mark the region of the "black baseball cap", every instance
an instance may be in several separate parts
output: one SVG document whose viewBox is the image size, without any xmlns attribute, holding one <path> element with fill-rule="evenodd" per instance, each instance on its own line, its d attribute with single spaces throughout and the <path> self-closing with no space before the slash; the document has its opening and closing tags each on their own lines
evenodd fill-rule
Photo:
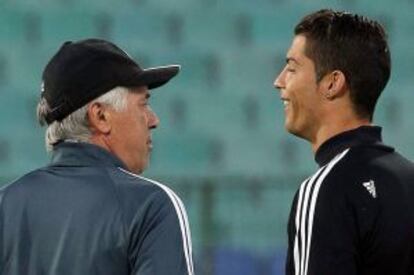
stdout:
<svg viewBox="0 0 414 275">
<path fill-rule="evenodd" d="M 60 121 L 73 112 L 87 104 L 89 102 L 118 86 L 131 87 L 147 86 L 150 90 L 161 86 L 165 84 L 178 73 L 180 69 L 180 65 L 172 65 L 143 69 L 125 52 L 113 43 L 100 39 L 87 39 L 75 42 L 69 41 L 64 43 L 58 51 L 51 59 L 44 69 L 42 79 L 42 92 L 41 96 L 46 100 L 50 108 L 50 112 L 46 116 L 46 123 L 50 124 L 55 121 Z"/>
</svg>

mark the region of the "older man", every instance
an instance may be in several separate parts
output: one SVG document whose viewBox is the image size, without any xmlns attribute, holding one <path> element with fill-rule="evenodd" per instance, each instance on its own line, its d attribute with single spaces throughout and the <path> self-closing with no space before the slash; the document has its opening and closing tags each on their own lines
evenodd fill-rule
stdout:
<svg viewBox="0 0 414 275">
<path fill-rule="evenodd" d="M 106 275 L 140 274 L 145 275 L 193 275 L 193 270 L 190 232 L 185 208 L 177 195 L 166 186 L 138 175 L 146 168 L 152 147 L 151 130 L 157 127 L 159 119 L 149 106 L 149 90 L 164 85 L 179 72 L 179 67 L 174 65 L 144 70 L 116 45 L 104 40 L 90 39 L 76 42 L 65 42 L 47 65 L 43 74 L 42 92 L 38 108 L 38 117 L 41 124 L 47 124 L 46 145 L 52 154 L 51 164 L 27 174 L 0 191 L 0 275 L 20 275 L 24 274 L 43 275 L 47 274 Z"/>
</svg>

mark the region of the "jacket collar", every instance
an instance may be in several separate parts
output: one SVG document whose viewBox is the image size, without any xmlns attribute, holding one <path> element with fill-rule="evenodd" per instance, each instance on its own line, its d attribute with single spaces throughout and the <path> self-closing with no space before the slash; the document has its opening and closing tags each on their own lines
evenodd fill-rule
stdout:
<svg viewBox="0 0 414 275">
<path fill-rule="evenodd" d="M 382 128 L 378 126 L 362 126 L 352 130 L 346 131 L 339 134 L 331 138 L 326 141 L 320 146 L 316 152 L 315 156 L 315 160 L 321 167 L 328 163 L 331 160 L 338 154 L 344 150 L 351 147 L 363 145 L 378 145 L 388 150 L 395 150 L 391 147 L 385 146 L 382 142 L 382 138 L 381 134 Z"/>
<path fill-rule="evenodd" d="M 53 151 L 52 150 L 51 166 L 89 166 L 112 167 L 120 167 L 124 169 L 127 169 L 125 164 L 117 157 L 108 151 L 101 147 L 93 144 L 80 142 L 65 141 L 55 145 Z"/>
</svg>

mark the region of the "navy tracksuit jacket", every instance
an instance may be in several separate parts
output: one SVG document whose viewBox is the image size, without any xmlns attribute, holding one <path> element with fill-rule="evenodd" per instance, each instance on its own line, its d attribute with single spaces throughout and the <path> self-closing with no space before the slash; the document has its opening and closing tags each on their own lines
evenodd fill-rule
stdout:
<svg viewBox="0 0 414 275">
<path fill-rule="evenodd" d="M 55 147 L 50 165 L 27 174 L 21 178 L 0 190 L 0 275 L 193 275 L 193 268 L 190 232 L 186 212 L 181 201 L 173 191 L 161 184 L 128 172 L 121 161 L 105 150 L 92 144 L 63 142 Z"/>
</svg>

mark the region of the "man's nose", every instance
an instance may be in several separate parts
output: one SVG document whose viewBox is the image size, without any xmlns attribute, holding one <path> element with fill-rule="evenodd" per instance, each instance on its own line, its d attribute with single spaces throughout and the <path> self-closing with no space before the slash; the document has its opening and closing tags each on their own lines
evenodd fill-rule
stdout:
<svg viewBox="0 0 414 275">
<path fill-rule="evenodd" d="M 157 128 L 160 122 L 160 120 L 158 116 L 156 114 L 151 108 L 149 111 L 149 127 L 150 129 L 154 129 Z"/>
<path fill-rule="evenodd" d="M 284 68 L 276 78 L 273 84 L 276 89 L 280 89 L 279 90 L 284 88 L 285 84 L 284 78 L 285 76 L 285 70 Z"/>
</svg>

